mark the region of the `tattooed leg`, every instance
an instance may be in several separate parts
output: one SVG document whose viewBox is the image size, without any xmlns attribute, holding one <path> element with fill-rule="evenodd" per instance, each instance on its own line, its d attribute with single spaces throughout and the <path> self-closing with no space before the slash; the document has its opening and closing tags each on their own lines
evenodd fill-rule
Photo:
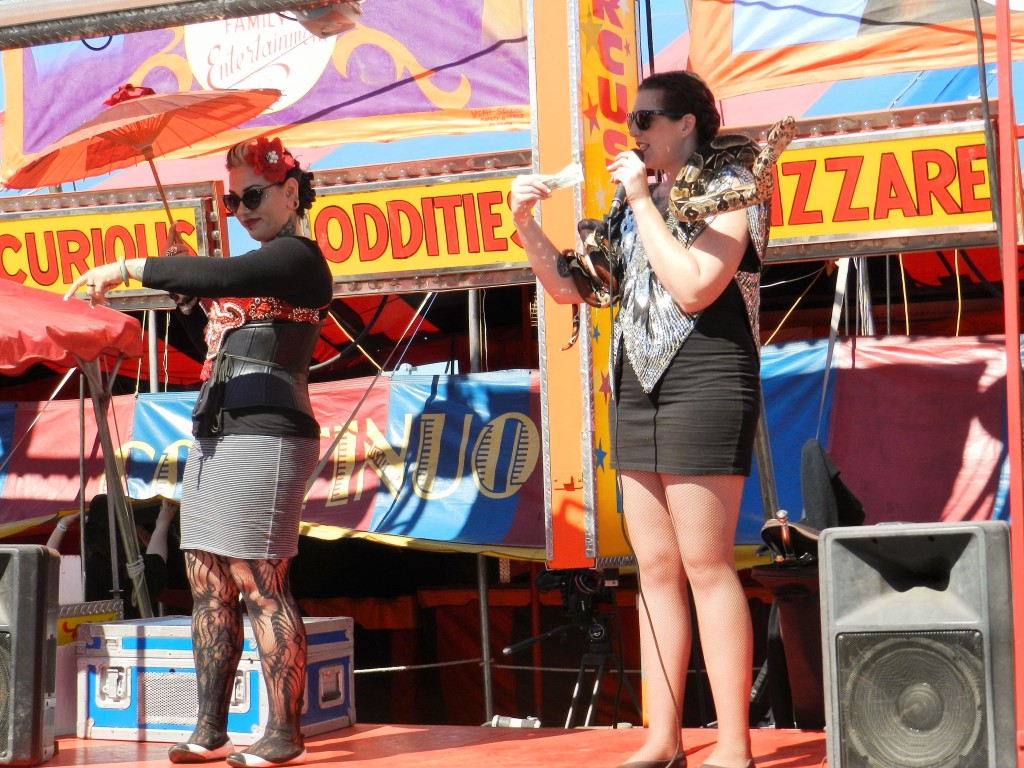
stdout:
<svg viewBox="0 0 1024 768">
<path fill-rule="evenodd" d="M 169 750 L 169 760 L 174 763 L 202 763 L 225 758 L 234 748 L 227 735 L 228 710 L 237 667 L 241 656 L 243 635 L 239 592 L 225 558 L 198 550 L 184 552 L 187 576 L 193 596 L 192 635 L 197 678 L 198 716 L 196 728 L 186 742 L 173 745 Z"/>
<path fill-rule="evenodd" d="M 264 736 L 244 752 L 276 763 L 296 757 L 304 751 L 300 723 L 306 684 L 306 636 L 298 606 L 291 593 L 288 576 L 290 559 L 268 560 L 232 560 L 232 570 L 247 606 L 259 651 L 268 694 L 268 720 Z"/>
<path fill-rule="evenodd" d="M 192 635 L 198 685 L 199 717 L 197 727 L 189 741 L 211 745 L 226 736 L 228 711 L 237 668 L 241 657 L 243 637 L 241 605 L 238 599 L 239 591 L 230 571 L 229 559 L 197 550 L 185 553 L 188 580 L 193 593 Z"/>
</svg>

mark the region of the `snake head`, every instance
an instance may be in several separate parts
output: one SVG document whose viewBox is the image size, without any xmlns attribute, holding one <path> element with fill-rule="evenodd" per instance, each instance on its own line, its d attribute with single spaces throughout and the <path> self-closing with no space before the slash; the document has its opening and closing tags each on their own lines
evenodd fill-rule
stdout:
<svg viewBox="0 0 1024 768">
<path fill-rule="evenodd" d="M 609 248 L 608 231 L 608 225 L 603 221 L 592 219 L 583 219 L 577 224 L 577 229 L 585 248 L 588 252 L 597 251 L 604 251 Z"/>
<path fill-rule="evenodd" d="M 581 239 L 585 242 L 592 234 L 598 238 L 608 238 L 607 225 L 603 220 L 585 218 L 579 221 L 577 225 L 577 230 Z"/>
</svg>

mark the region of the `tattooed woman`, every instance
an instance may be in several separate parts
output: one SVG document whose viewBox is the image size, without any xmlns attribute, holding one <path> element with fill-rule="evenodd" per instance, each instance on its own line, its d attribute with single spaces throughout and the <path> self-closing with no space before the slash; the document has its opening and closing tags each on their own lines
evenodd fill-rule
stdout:
<svg viewBox="0 0 1024 768">
<path fill-rule="evenodd" d="M 146 287 L 168 290 L 176 298 L 188 324 L 205 322 L 204 339 L 207 351 L 202 385 L 193 414 L 194 441 L 187 458 L 182 486 L 181 543 L 193 598 L 192 633 L 199 694 L 198 722 L 188 741 L 171 746 L 168 756 L 173 763 L 200 763 L 223 759 L 240 768 L 298 764 L 306 756 L 299 724 L 306 687 L 306 640 L 303 624 L 288 581 L 290 563 L 297 551 L 298 524 L 305 484 L 319 457 L 319 430 L 308 395 L 308 366 L 332 292 L 332 277 L 317 244 L 298 234 L 298 223 L 315 198 L 311 177 L 277 139 L 258 138 L 232 147 L 227 153 L 228 191 L 223 204 L 262 247 L 231 259 L 189 258 L 176 240 L 162 258 L 132 258 L 90 269 L 70 287 L 68 297 L 84 284 L 89 299 L 105 303 L 107 291 L 135 278 Z M 236 751 L 227 734 L 228 707 L 243 643 L 243 602 L 258 645 L 269 701 L 268 721 L 262 737 L 243 751 Z M 197 302 L 203 312 L 190 311 Z"/>
</svg>

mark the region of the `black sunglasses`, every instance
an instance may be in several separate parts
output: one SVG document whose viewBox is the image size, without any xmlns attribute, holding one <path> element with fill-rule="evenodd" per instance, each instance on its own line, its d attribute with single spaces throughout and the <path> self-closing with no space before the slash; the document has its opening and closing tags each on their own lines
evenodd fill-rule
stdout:
<svg viewBox="0 0 1024 768">
<path fill-rule="evenodd" d="M 231 193 L 222 196 L 222 201 L 224 205 L 231 214 L 235 214 L 239 208 L 240 204 L 244 204 L 247 209 L 251 211 L 256 210 L 262 202 L 265 191 L 274 186 L 280 186 L 285 182 L 278 182 L 269 184 L 262 187 L 251 187 L 245 190 L 241 196 Z"/>
<path fill-rule="evenodd" d="M 658 115 L 678 119 L 682 118 L 686 113 L 683 113 L 659 109 L 657 110 L 638 110 L 634 112 L 627 112 L 626 119 L 627 126 L 631 128 L 635 124 L 638 130 L 645 131 L 650 128 L 652 117 Z"/>
</svg>

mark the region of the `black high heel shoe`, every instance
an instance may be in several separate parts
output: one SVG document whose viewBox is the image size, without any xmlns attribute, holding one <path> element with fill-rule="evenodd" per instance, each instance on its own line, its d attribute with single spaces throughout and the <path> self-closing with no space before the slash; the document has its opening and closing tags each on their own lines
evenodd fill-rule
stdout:
<svg viewBox="0 0 1024 768">
<path fill-rule="evenodd" d="M 637 761 L 622 764 L 617 768 L 686 768 L 687 764 L 686 754 L 680 753 L 672 758 L 668 759 Z"/>
</svg>

